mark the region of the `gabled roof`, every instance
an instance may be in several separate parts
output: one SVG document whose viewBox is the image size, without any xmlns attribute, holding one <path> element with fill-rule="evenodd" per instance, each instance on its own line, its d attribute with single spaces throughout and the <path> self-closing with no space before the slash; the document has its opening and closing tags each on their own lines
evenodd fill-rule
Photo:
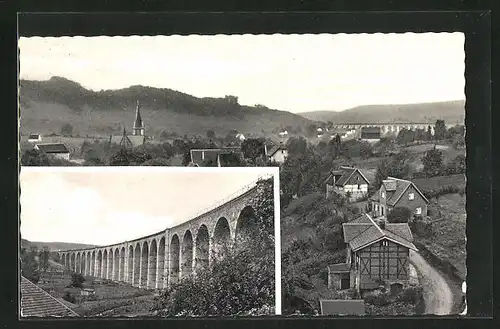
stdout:
<svg viewBox="0 0 500 329">
<path fill-rule="evenodd" d="M 48 143 L 46 144 L 38 144 L 37 143 L 36 148 L 45 153 L 69 153 L 69 151 L 66 146 L 62 143 Z"/>
<path fill-rule="evenodd" d="M 140 135 L 114 135 L 116 136 L 112 136 L 110 141 L 121 146 L 128 147 L 136 147 L 144 144 L 145 142 L 145 137 Z"/>
<path fill-rule="evenodd" d="M 358 168 L 341 166 L 339 170 L 332 170 L 330 174 L 325 181 L 326 184 L 331 178 L 332 177 L 341 174 L 341 177 L 336 181 L 335 185 L 339 186 L 343 186 L 347 183 L 354 173 L 358 172 L 363 179 L 364 179 L 367 184 L 371 183 L 370 182 L 366 177 Z"/>
<path fill-rule="evenodd" d="M 287 150 L 286 146 L 282 145 L 284 144 L 280 144 L 276 146 L 273 146 L 268 152 L 268 156 L 270 157 L 274 155 L 277 151 L 282 150 Z"/>
<path fill-rule="evenodd" d="M 21 277 L 21 316 L 26 317 L 47 317 L 51 316 L 62 317 L 71 317 L 78 316 L 78 314 L 39 287 L 34 284 L 24 277 Z"/>
<path fill-rule="evenodd" d="M 201 163 L 206 160 L 211 160 L 216 162 L 219 154 L 236 153 L 234 154 L 240 155 L 242 150 L 238 147 L 228 147 L 226 148 L 220 148 L 198 149 L 191 149 L 190 152 L 192 162 L 197 164 Z"/>
<path fill-rule="evenodd" d="M 359 299 L 357 300 L 320 300 L 320 307 L 322 315 L 365 315 L 365 307 L 364 300 Z"/>
<path fill-rule="evenodd" d="M 388 177 L 387 180 L 392 180 L 396 182 L 396 189 L 391 193 L 387 192 L 386 200 L 387 204 L 391 206 L 395 206 L 402 196 L 410 186 L 413 186 L 414 188 L 421 196 L 426 202 L 426 203 L 430 203 L 429 202 L 428 200 L 413 182 L 406 180 L 401 179 L 392 177 Z"/>
<path fill-rule="evenodd" d="M 356 251 L 380 240 L 387 239 L 410 249 L 416 250 L 416 247 L 412 244 L 413 238 L 410 228 L 407 223 L 386 223 L 384 229 L 377 225 L 373 219 L 367 213 L 350 222 L 343 224 L 344 241 L 348 244 L 353 251 Z"/>
</svg>

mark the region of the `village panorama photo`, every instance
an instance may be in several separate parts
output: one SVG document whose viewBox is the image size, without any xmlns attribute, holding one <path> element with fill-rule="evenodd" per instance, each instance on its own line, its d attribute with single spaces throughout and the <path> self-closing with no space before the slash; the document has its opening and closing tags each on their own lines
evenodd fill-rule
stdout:
<svg viewBox="0 0 500 329">
<path fill-rule="evenodd" d="M 467 314 L 466 283 L 466 243 L 465 58 L 464 33 L 375 33 L 371 34 L 168 35 L 149 36 L 41 37 L 19 37 L 19 70 L 20 162 L 23 167 L 94 168 L 136 166 L 147 168 L 168 167 L 203 169 L 211 167 L 275 167 L 279 172 L 281 291 L 276 313 L 293 316 L 394 316 Z"/>
<path fill-rule="evenodd" d="M 20 252 L 21 266 L 20 289 L 21 296 L 20 311 L 21 318 L 90 317 L 207 317 L 275 315 L 280 309 L 279 250 L 275 235 L 280 229 L 275 212 L 278 178 L 278 168 L 209 168 L 87 167 L 83 168 L 23 167 L 21 171 L 21 230 Z"/>
</svg>

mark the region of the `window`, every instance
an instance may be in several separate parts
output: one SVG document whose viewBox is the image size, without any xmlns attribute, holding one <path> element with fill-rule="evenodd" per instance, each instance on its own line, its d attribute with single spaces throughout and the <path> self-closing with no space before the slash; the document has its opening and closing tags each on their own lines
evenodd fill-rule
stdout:
<svg viewBox="0 0 500 329">
<path fill-rule="evenodd" d="M 414 200 L 414 193 L 409 193 L 409 200 Z"/>
<path fill-rule="evenodd" d="M 384 213 L 384 209 L 385 208 L 381 207 L 381 214 L 383 217 Z"/>
<path fill-rule="evenodd" d="M 385 192 L 382 192 L 382 198 L 385 198 Z"/>
<path fill-rule="evenodd" d="M 378 209 L 378 205 L 376 203 L 375 205 L 375 211 L 379 210 Z"/>
<path fill-rule="evenodd" d="M 422 214 L 422 210 L 421 207 L 417 207 L 416 209 L 416 213 L 417 215 L 421 215 Z"/>
</svg>

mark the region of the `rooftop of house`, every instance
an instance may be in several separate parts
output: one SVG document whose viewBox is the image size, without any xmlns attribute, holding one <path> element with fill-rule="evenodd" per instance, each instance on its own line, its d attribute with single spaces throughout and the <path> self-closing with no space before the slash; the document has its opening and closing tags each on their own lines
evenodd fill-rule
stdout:
<svg viewBox="0 0 500 329">
<path fill-rule="evenodd" d="M 390 206 L 395 206 L 398 202 L 407 189 L 412 185 L 415 189 L 422 197 L 427 203 L 429 202 L 423 194 L 418 188 L 417 186 L 410 181 L 393 177 L 389 177 L 385 180 L 383 180 L 381 188 L 383 186 L 386 192 L 386 197 L 385 195 L 386 203 Z M 379 201 L 380 195 L 379 193 L 375 193 L 370 199 L 375 201 Z"/>
<path fill-rule="evenodd" d="M 380 133 L 381 131 L 380 127 L 362 127 L 361 130 L 362 133 Z"/>
<path fill-rule="evenodd" d="M 196 163 L 200 163 L 207 160 L 217 161 L 218 154 L 234 153 L 240 155 L 241 153 L 241 147 L 226 147 L 224 148 L 219 148 L 197 149 L 190 149 L 191 158 L 191 162 Z"/>
<path fill-rule="evenodd" d="M 343 229 L 344 240 L 350 247 L 354 251 L 358 250 L 383 239 L 387 239 L 413 250 L 417 250 L 413 243 L 413 236 L 407 223 L 387 223 L 382 219 L 378 224 L 369 214 L 364 214 L 351 221 L 342 225 Z"/>
<path fill-rule="evenodd" d="M 341 176 L 335 180 L 335 185 L 338 186 L 344 186 L 355 172 L 359 172 L 361 176 L 366 181 L 363 183 L 369 184 L 370 182 L 367 178 L 363 173 L 362 171 L 355 167 L 341 166 L 339 169 L 330 171 L 330 174 L 325 181 L 325 183 L 332 185 L 333 183 L 333 176 Z"/>
<path fill-rule="evenodd" d="M 69 151 L 65 145 L 66 144 L 60 143 L 47 143 L 45 144 L 38 144 L 37 143 L 36 148 L 45 153 L 69 153 Z"/>
<path fill-rule="evenodd" d="M 328 271 L 331 273 L 343 273 L 350 272 L 350 265 L 346 263 L 340 263 L 338 264 L 329 265 L 328 267 Z"/>
<path fill-rule="evenodd" d="M 54 297 L 24 277 L 21 277 L 21 315 L 24 317 L 46 317 L 50 316 L 63 317 L 72 317 L 79 315 Z"/>
<path fill-rule="evenodd" d="M 139 135 L 114 135 L 116 136 L 111 136 L 111 143 L 121 145 L 123 141 L 123 143 L 128 144 L 129 141 L 132 147 L 136 147 L 144 144 L 145 140 L 145 136 Z"/>
<path fill-rule="evenodd" d="M 365 315 L 365 307 L 364 300 L 360 299 L 361 300 L 320 300 L 321 315 Z"/>
<path fill-rule="evenodd" d="M 271 147 L 268 151 L 268 156 L 273 156 L 277 151 L 282 150 L 287 150 L 287 147 L 282 143 L 278 144 L 280 145 L 275 145 Z"/>
<path fill-rule="evenodd" d="M 30 134 L 28 138 L 29 139 L 37 139 L 41 137 L 41 135 L 39 134 Z"/>
</svg>

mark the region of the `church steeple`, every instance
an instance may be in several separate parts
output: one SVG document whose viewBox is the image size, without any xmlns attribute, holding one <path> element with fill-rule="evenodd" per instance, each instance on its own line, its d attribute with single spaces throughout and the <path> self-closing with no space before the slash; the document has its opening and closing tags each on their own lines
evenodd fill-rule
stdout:
<svg viewBox="0 0 500 329">
<path fill-rule="evenodd" d="M 140 110 L 140 105 L 138 100 L 137 99 L 136 112 L 136 116 L 135 121 L 133 127 L 133 135 L 137 135 L 144 136 L 144 125 L 141 117 Z"/>
</svg>

